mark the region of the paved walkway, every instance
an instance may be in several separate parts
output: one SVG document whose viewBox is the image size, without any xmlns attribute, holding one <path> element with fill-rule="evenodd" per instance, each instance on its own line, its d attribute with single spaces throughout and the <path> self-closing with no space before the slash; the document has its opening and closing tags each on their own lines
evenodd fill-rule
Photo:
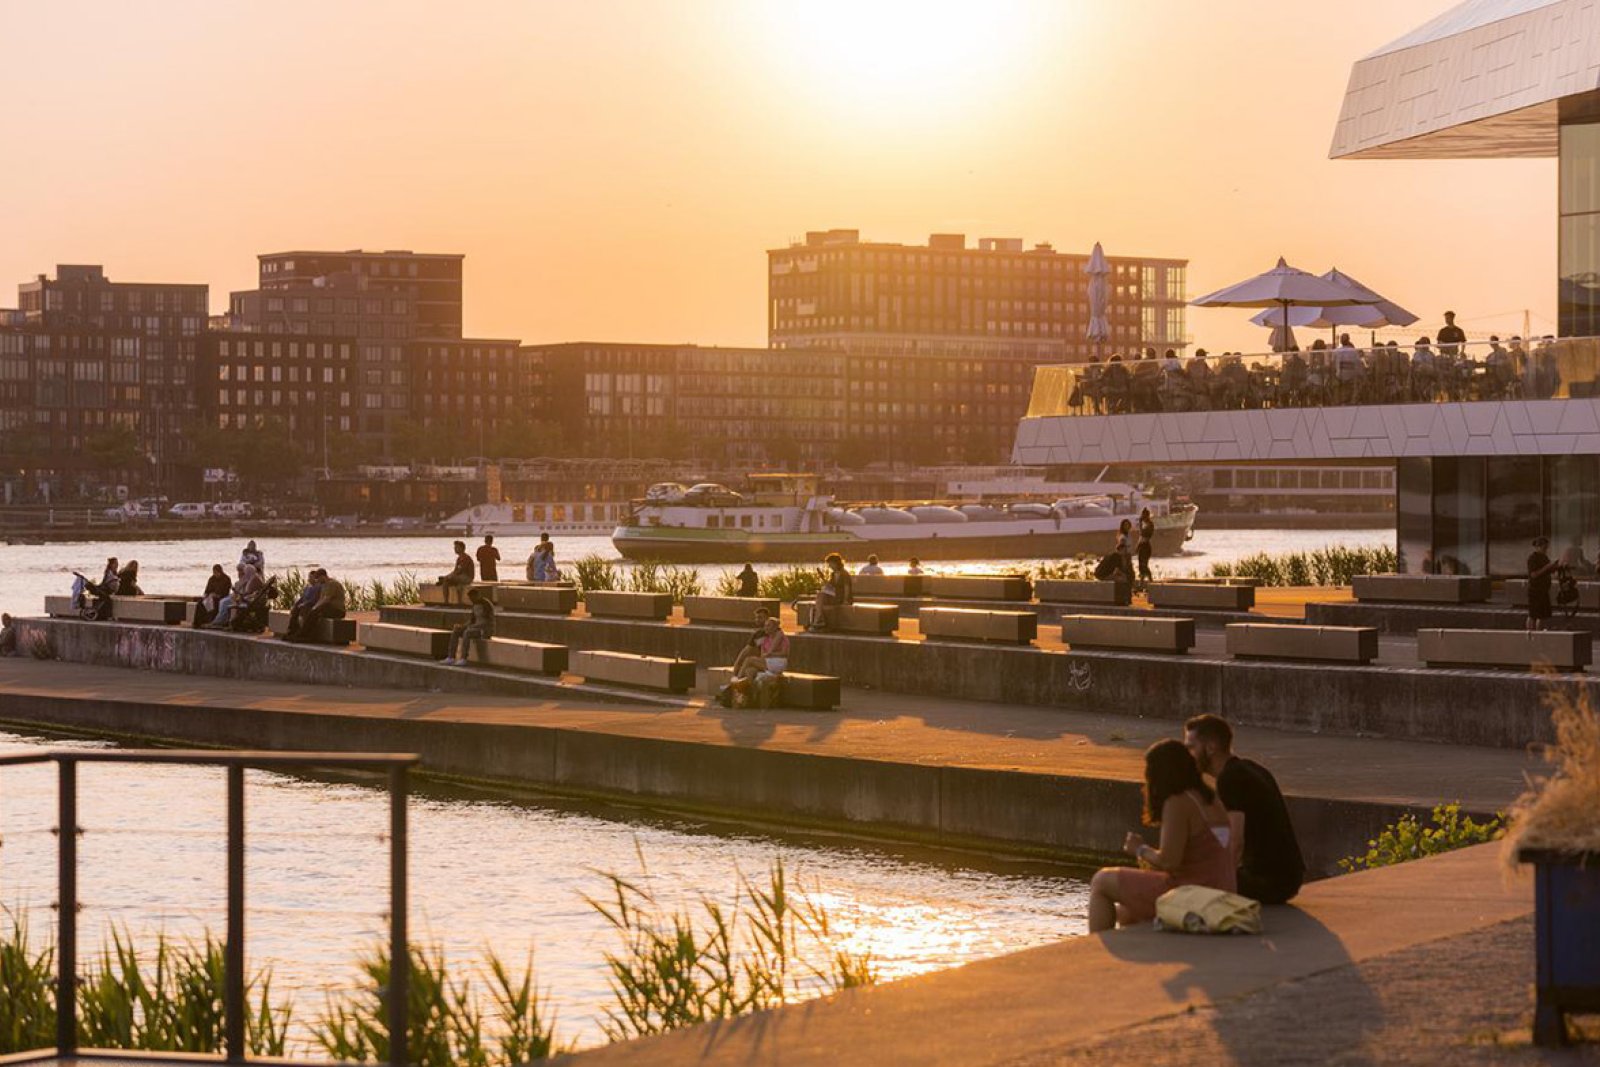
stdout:
<svg viewBox="0 0 1600 1067">
<path fill-rule="evenodd" d="M 251 682 L 15 658 L 0 660 L 0 690 L 9 694 L 280 710 L 310 714 L 388 716 L 436 721 L 517 723 L 623 735 L 887 761 L 1012 770 L 1133 781 L 1142 775 L 1142 751 L 1154 740 L 1176 734 L 1179 725 L 1167 720 L 847 690 L 843 710 L 823 713 L 786 710 L 726 710 L 697 696 L 639 707 L 564 699 L 534 702 L 518 698 Z M 1289 794 L 1419 805 L 1458 800 L 1473 811 L 1502 809 L 1521 791 L 1524 773 L 1535 765 L 1532 757 L 1516 751 L 1377 739 L 1325 736 L 1240 727 L 1236 747 L 1270 765 Z"/>
</svg>

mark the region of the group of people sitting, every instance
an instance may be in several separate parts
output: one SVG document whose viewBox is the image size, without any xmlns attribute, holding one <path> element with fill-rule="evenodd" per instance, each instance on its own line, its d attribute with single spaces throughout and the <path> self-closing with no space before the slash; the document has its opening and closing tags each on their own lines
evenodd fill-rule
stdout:
<svg viewBox="0 0 1600 1067">
<path fill-rule="evenodd" d="M 112 613 L 112 596 L 137 596 L 144 595 L 138 584 L 139 563 L 134 559 L 120 566 L 117 557 L 108 557 L 98 582 L 92 581 L 80 572 L 72 572 L 74 578 L 71 589 L 71 605 L 85 620 L 102 621 L 110 618 Z"/>
<path fill-rule="evenodd" d="M 1300 892 L 1306 869 L 1283 795 L 1273 775 L 1258 763 L 1233 753 L 1233 728 L 1219 716 L 1206 714 L 1187 720 L 1183 740 L 1169 739 L 1156 742 L 1146 751 L 1143 788 L 1143 823 L 1159 832 L 1156 844 L 1147 843 L 1139 832 L 1128 832 L 1123 849 L 1140 865 L 1136 868 L 1112 867 L 1098 871 L 1090 883 L 1089 930 L 1095 932 L 1152 921 L 1160 895 L 1180 885 L 1201 885 L 1242 895 L 1266 904 L 1283 904 Z"/>
<path fill-rule="evenodd" d="M 468 554 L 466 542 L 459 540 L 453 542 L 455 560 L 451 571 L 436 580 L 444 589 L 447 604 L 453 591 L 458 602 L 465 604 L 468 600 L 467 592 L 475 581 L 492 582 L 498 581 L 498 564 L 502 557 L 492 534 L 486 534 L 474 554 Z M 548 533 L 543 533 L 526 562 L 526 577 L 529 582 L 555 582 L 562 579 L 555 558 L 555 549 Z"/>
<path fill-rule="evenodd" d="M 1393 340 L 1360 349 L 1345 333 L 1333 346 L 1318 338 L 1305 353 L 1296 346 L 1273 358 L 1224 353 L 1214 359 L 1202 348 L 1185 361 L 1169 348 L 1160 359 L 1153 348 L 1126 358 L 1116 354 L 1103 364 L 1096 358 L 1080 368 L 1067 404 L 1081 414 L 1170 413 L 1219 410 L 1478 400 L 1545 399 L 1555 396 L 1561 385 L 1554 338 L 1546 337 L 1529 349 L 1519 337 L 1512 337 L 1507 348 L 1494 336 L 1487 350 L 1473 353 L 1460 343 L 1442 343 L 1436 346 L 1426 335 L 1405 349 Z"/>
<path fill-rule="evenodd" d="M 269 611 L 277 595 L 277 578 L 266 574 L 265 555 L 251 539 L 242 551 L 235 567 L 236 578 L 230 579 L 220 564 L 214 564 L 194 615 L 194 627 L 256 634 L 266 629 Z"/>
</svg>

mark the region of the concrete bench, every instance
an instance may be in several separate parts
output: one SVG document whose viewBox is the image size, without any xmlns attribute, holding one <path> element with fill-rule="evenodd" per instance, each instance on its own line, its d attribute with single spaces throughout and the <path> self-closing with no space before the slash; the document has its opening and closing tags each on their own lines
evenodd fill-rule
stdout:
<svg viewBox="0 0 1600 1067">
<path fill-rule="evenodd" d="M 1028 601 L 1031 596 L 1030 583 L 1024 575 L 931 575 L 923 576 L 922 588 L 925 595 L 937 598 L 960 599 L 976 599 L 996 601 Z"/>
<path fill-rule="evenodd" d="M 1248 611 L 1254 606 L 1255 590 L 1253 586 L 1219 585 L 1190 583 L 1152 583 L 1145 588 L 1147 597 L 1152 607 L 1233 611 Z"/>
<path fill-rule="evenodd" d="M 837 707 L 841 699 L 841 683 L 839 677 L 784 671 L 779 690 L 779 706 L 802 710 L 827 711 Z M 716 667 L 707 670 L 709 690 L 713 693 L 731 682 L 733 676 L 732 667 Z"/>
<path fill-rule="evenodd" d="M 924 590 L 924 575 L 855 575 L 852 580 L 853 595 L 868 597 L 914 598 L 922 595 Z"/>
<path fill-rule="evenodd" d="M 974 641 L 990 641 L 1018 644 L 1029 644 L 1037 637 L 1038 615 L 1030 611 L 989 610 L 937 607 L 923 607 L 918 614 L 918 628 L 924 637 L 932 639 L 954 639 Z"/>
<path fill-rule="evenodd" d="M 498 602 L 498 592 L 497 583 L 473 582 L 470 587 L 445 586 L 437 582 L 419 583 L 419 596 L 421 604 L 433 606 L 462 605 L 467 604 L 467 594 L 470 589 L 482 589 L 488 591 L 490 602 Z"/>
<path fill-rule="evenodd" d="M 394 624 L 361 622 L 357 627 L 357 640 L 365 648 L 372 651 L 394 652 L 408 655 L 423 656 L 433 659 L 443 659 L 448 650 L 449 633 L 443 630 Z"/>
<path fill-rule="evenodd" d="M 315 643 L 334 645 L 346 645 L 357 639 L 357 625 L 354 620 L 347 618 L 341 619 L 320 619 L 315 623 L 314 632 Z M 275 635 L 282 637 L 287 633 L 290 615 L 289 610 L 273 609 L 268 612 L 268 629 Z"/>
<path fill-rule="evenodd" d="M 1391 575 L 1358 575 L 1352 577 L 1352 591 L 1356 600 L 1363 601 L 1434 603 L 1459 604 L 1484 602 L 1489 598 L 1490 580 L 1483 576 L 1429 575 Z"/>
<path fill-rule="evenodd" d="M 1417 634 L 1417 657 L 1429 667 L 1502 667 L 1528 669 L 1545 666 L 1564 671 L 1581 671 L 1592 662 L 1592 634 L 1586 631 L 1530 631 L 1443 629 L 1418 629 Z"/>
<path fill-rule="evenodd" d="M 1222 577 L 1182 577 L 1165 579 L 1166 584 L 1181 584 L 1243 586 L 1258 588 L 1262 585 L 1261 579 L 1252 577 L 1226 576 Z"/>
<path fill-rule="evenodd" d="M 893 634 L 899 625 L 899 608 L 892 604 L 857 602 L 835 608 L 836 620 L 832 632 L 885 636 Z M 796 602 L 796 614 L 802 626 L 810 629 L 809 622 L 814 601 L 804 600 Z"/>
<path fill-rule="evenodd" d="M 1090 580 L 1042 579 L 1034 583 L 1034 594 L 1040 603 L 1073 603 L 1096 604 L 1111 606 L 1129 606 L 1131 602 L 1131 584 L 1124 582 Z"/>
<path fill-rule="evenodd" d="M 1227 652 L 1238 658 L 1330 661 L 1369 664 L 1378 655 L 1378 629 L 1370 627 L 1319 626 L 1283 624 L 1236 623 L 1225 626 Z"/>
<path fill-rule="evenodd" d="M 509 670 L 559 676 L 567 670 L 569 663 L 568 646 L 523 640 L 494 637 L 484 641 L 465 641 L 463 654 L 471 663 Z"/>
<path fill-rule="evenodd" d="M 584 599 L 585 607 L 588 614 L 595 617 L 613 617 L 665 621 L 671 613 L 673 605 L 672 595 L 664 593 L 605 591 L 586 591 Z"/>
<path fill-rule="evenodd" d="M 1112 650 L 1186 653 L 1195 643 L 1195 621 L 1189 618 L 1086 615 L 1070 615 L 1061 618 L 1062 640 L 1072 648 L 1088 648 Z"/>
<path fill-rule="evenodd" d="M 780 601 L 776 598 L 755 598 L 712 596 L 686 596 L 683 603 L 684 613 L 690 624 L 734 625 L 742 627 L 754 627 L 754 612 L 759 608 L 765 608 L 772 617 L 778 617 L 780 610 Z"/>
<path fill-rule="evenodd" d="M 692 661 L 608 651 L 587 650 L 571 652 L 569 669 L 586 680 L 668 691 L 674 693 L 687 693 L 695 684 L 696 664 Z"/>
<path fill-rule="evenodd" d="M 80 617 L 80 611 L 73 607 L 71 595 L 47 595 L 44 599 L 45 615 L 53 617 L 76 618 Z"/>
<path fill-rule="evenodd" d="M 1579 597 L 1577 607 L 1581 610 L 1600 610 L 1600 582 L 1592 581 L 1578 581 Z M 1513 607 L 1526 608 L 1528 601 L 1528 579 L 1511 579 L 1504 582 L 1509 602 Z M 1567 610 L 1565 605 L 1554 605 L 1556 590 L 1555 584 L 1552 579 L 1551 596 L 1553 606 L 1559 611 Z"/>
<path fill-rule="evenodd" d="M 193 601 L 177 599 L 158 599 L 142 597 L 124 597 L 112 596 L 112 619 L 116 621 L 169 624 L 183 623 L 190 614 Z"/>
<path fill-rule="evenodd" d="M 565 615 L 575 611 L 578 601 L 578 594 L 575 586 L 552 584 L 529 584 L 501 585 L 497 592 L 496 603 L 501 610 L 510 612 L 537 613 Z"/>
</svg>

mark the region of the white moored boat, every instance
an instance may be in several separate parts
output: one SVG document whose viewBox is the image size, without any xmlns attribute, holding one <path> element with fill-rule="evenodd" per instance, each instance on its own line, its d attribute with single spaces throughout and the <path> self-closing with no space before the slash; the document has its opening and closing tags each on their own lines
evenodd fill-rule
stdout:
<svg viewBox="0 0 1600 1067">
<path fill-rule="evenodd" d="M 497 536 L 520 536 L 547 533 L 557 536 L 605 536 L 611 533 L 618 523 L 626 520 L 630 512 L 630 504 L 611 502 L 578 502 L 574 503 L 504 503 L 475 505 L 464 509 L 443 520 L 442 526 L 452 529 L 470 530 L 470 534 L 493 534 Z"/>
<path fill-rule="evenodd" d="M 812 475 L 751 475 L 758 490 L 748 498 L 721 485 L 703 484 L 688 488 L 672 483 L 654 487 L 612 534 L 613 543 L 626 559 L 680 562 L 814 562 L 836 550 L 852 561 L 874 554 L 882 561 L 1047 558 L 1102 554 L 1112 548 L 1121 520 L 1134 520 L 1148 506 L 1157 524 L 1153 547 L 1156 555 L 1175 555 L 1192 533 L 1196 507 L 1147 498 L 1136 486 L 1118 483 L 1091 483 L 1083 494 L 1063 497 L 1052 502 L 865 504 L 840 504 L 818 490 Z"/>
</svg>

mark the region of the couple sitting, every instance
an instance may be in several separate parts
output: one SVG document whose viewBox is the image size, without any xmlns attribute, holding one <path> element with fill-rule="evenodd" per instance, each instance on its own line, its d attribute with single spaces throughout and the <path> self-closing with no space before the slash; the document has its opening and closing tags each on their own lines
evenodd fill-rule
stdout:
<svg viewBox="0 0 1600 1067">
<path fill-rule="evenodd" d="M 1283 797 L 1273 776 L 1262 765 L 1232 754 L 1232 727 L 1217 715 L 1201 715 L 1185 723 L 1185 740 L 1160 740 L 1146 751 L 1143 822 L 1160 828 L 1159 845 L 1151 846 L 1137 833 L 1128 833 L 1123 848 L 1145 867 L 1101 869 L 1090 882 L 1089 929 L 1091 933 L 1153 920 L 1158 897 L 1175 886 L 1196 884 L 1241 894 L 1267 904 L 1282 904 L 1297 894 L 1304 877 L 1304 864 Z M 1213 776 L 1215 789 L 1206 782 L 1203 774 Z"/>
<path fill-rule="evenodd" d="M 331 577 L 325 569 L 315 568 L 309 573 L 305 587 L 291 609 L 289 621 L 282 639 L 297 643 L 315 643 L 318 638 L 318 624 L 324 620 L 341 620 L 346 615 L 346 592 L 343 584 Z"/>
<path fill-rule="evenodd" d="M 789 637 L 782 631 L 780 622 L 764 608 L 757 608 L 754 613 L 758 627 L 737 655 L 733 665 L 733 680 L 715 695 L 716 702 L 726 707 L 748 707 L 753 702 L 763 708 L 774 707 L 779 701 L 783 673 L 787 668 L 789 652 Z"/>
</svg>

